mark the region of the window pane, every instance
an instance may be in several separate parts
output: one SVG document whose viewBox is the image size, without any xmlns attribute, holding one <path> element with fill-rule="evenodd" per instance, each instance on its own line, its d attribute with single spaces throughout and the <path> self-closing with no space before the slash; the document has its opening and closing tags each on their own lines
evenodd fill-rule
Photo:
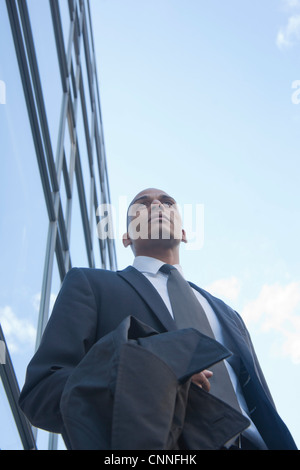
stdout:
<svg viewBox="0 0 300 470">
<path fill-rule="evenodd" d="M 33 0 L 28 0 L 28 7 L 33 35 L 42 87 L 48 122 L 53 154 L 55 159 L 56 155 L 62 98 L 62 93 L 63 95 L 57 52 L 49 1 Z"/>
<path fill-rule="evenodd" d="M 2 269 L 0 273 L 0 320 L 6 339 L 20 389 L 24 384 L 27 365 L 35 352 L 38 321 L 39 316 L 46 256 L 47 240 L 49 225 L 48 215 L 38 161 L 29 116 L 7 9 L 7 3 L 3 0 L 0 3 L 0 41 L 5 47 L 0 48 L 0 82 L 5 84 L 5 100 L 4 104 L 1 87 L 0 112 L 1 154 L 0 193 L 0 255 Z M 29 15 L 50 136 L 52 154 L 56 162 L 61 120 L 61 109 L 63 93 L 57 50 L 49 1 L 27 0 Z M 74 116 L 78 116 L 76 128 L 87 212 L 89 217 L 93 214 L 94 222 L 91 235 L 96 255 L 96 267 L 102 267 L 96 227 L 95 208 L 91 206 L 91 180 L 87 141 L 91 137 L 92 109 L 87 70 L 86 47 L 90 48 L 91 37 L 87 21 L 87 41 L 84 47 L 82 34 L 81 37 L 80 54 L 83 90 L 85 96 L 87 131 L 84 127 L 83 101 L 79 92 L 76 100 L 75 79 L 79 77 L 74 48 L 72 52 L 73 72 L 70 78 L 71 82 L 70 99 L 75 103 Z M 73 131 L 69 126 L 74 124 L 69 113 L 63 141 L 65 156 L 64 168 L 60 180 L 60 192 L 63 216 L 71 221 L 70 254 L 72 266 L 88 266 L 88 261 L 76 175 L 70 185 L 66 174 L 73 175 L 75 141 Z M 0 449 L 21 449 L 22 445 L 3 387 L 0 380 Z M 65 49 L 68 43 L 70 27 L 69 0 L 59 0 L 58 5 L 60 9 Z M 56 257 L 54 253 L 49 316 L 61 285 Z M 49 433 L 39 430 L 37 434 L 37 449 L 48 449 Z M 95 162 L 98 202 L 103 202 L 96 159 Z M 76 0 L 77 13 L 81 13 L 81 1 Z M 58 449 L 66 448 L 58 437 Z M 40 131 L 43 142 L 42 129 L 37 127 L 36 132 Z M 16 1 L 16 7 L 20 16 L 19 5 Z"/>
<path fill-rule="evenodd" d="M 88 261 L 85 241 L 79 200 L 76 177 L 75 177 L 73 188 L 72 214 L 71 223 L 71 229 L 70 242 L 72 267 L 84 266 L 88 266 Z"/>
<path fill-rule="evenodd" d="M 34 350 L 35 344 L 35 333 L 38 316 L 38 300 L 41 290 L 48 225 L 48 218 L 31 130 L 13 41 L 10 28 L 5 2 L 0 2 L 0 31 L 5 48 L 0 48 L 0 75 L 6 83 L 6 104 L 0 106 L 1 152 L 2 156 L 0 182 L 0 209 L 1 213 L 0 226 L 0 254 L 2 268 L 0 274 L 0 318 L 18 379 L 22 384 L 25 374 L 25 365 L 29 360 Z"/>
<path fill-rule="evenodd" d="M 78 103 L 77 118 L 76 129 L 78 141 L 78 145 L 81 162 L 84 184 L 84 188 L 88 199 L 89 198 L 90 192 L 90 172 L 89 165 L 88 152 L 86 136 L 82 111 L 81 102 Z"/>
<path fill-rule="evenodd" d="M 0 414 L 1 418 L 0 435 L 0 450 L 19 450 L 23 449 L 19 434 L 12 414 L 9 405 L 3 385 L 0 378 Z"/>
<path fill-rule="evenodd" d="M 69 9 L 68 0 L 59 0 L 59 4 L 61 20 L 63 34 L 66 53 L 67 53 L 69 36 L 70 30 L 70 13 Z"/>
</svg>

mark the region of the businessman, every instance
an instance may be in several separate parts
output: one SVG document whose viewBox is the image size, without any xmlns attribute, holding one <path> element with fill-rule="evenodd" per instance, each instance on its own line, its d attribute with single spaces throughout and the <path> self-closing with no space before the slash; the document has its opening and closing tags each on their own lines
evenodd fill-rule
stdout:
<svg viewBox="0 0 300 470">
<path fill-rule="evenodd" d="M 38 350 L 28 366 L 26 379 L 20 398 L 20 406 L 33 425 L 63 435 L 68 448 L 129 448 L 139 442 L 147 448 L 190 449 L 243 449 L 248 450 L 297 449 L 292 436 L 277 412 L 254 350 L 249 334 L 240 316 L 223 302 L 194 284 L 185 280 L 180 261 L 180 244 L 188 242 L 175 199 L 163 191 L 155 188 L 148 188 L 138 193 L 129 206 L 127 216 L 127 231 L 123 238 L 123 245 L 132 249 L 134 256 L 134 264 L 119 272 L 75 267 L 66 276 Z M 187 367 L 188 371 L 178 373 L 179 380 L 173 380 L 180 363 L 195 364 L 195 356 L 198 367 Z M 163 398 L 167 388 L 174 400 L 175 407 Z M 201 345 L 194 348 L 198 353 L 193 355 L 192 344 Z M 123 351 L 132 359 L 123 360 Z M 73 433 L 76 444 L 69 442 Z M 87 435 L 91 436 L 88 443 L 83 443 Z M 162 420 L 166 413 L 171 413 L 166 420 Z M 173 424 L 166 430 L 166 422 Z M 191 341 L 187 347 L 187 334 Z M 92 444 L 95 435 L 98 443 Z M 128 335 L 124 341 L 124 330 Z M 213 353 L 208 360 L 209 350 Z M 145 390 L 144 395 L 137 391 Z"/>
</svg>

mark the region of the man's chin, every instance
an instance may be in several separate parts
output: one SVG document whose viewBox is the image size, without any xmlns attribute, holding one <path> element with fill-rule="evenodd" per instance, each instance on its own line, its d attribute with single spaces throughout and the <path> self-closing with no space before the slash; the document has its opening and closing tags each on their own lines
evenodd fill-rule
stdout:
<svg viewBox="0 0 300 470">
<path fill-rule="evenodd" d="M 148 238 L 152 240 L 159 240 L 172 241 L 176 240 L 180 242 L 181 240 L 182 234 L 181 227 L 180 230 L 176 230 L 173 225 L 172 223 L 170 226 L 170 221 L 165 220 L 163 221 L 160 220 L 158 224 L 153 224 L 152 222 L 152 225 L 148 227 Z"/>
<path fill-rule="evenodd" d="M 152 237 L 150 236 L 149 238 L 145 239 L 140 238 L 135 241 L 140 245 L 143 245 L 144 247 L 148 247 L 150 248 L 156 246 L 154 247 L 160 246 L 166 248 L 171 248 L 175 246 L 180 244 L 181 240 L 177 238 L 169 236 L 168 238 L 165 238 L 161 236 L 157 237 Z"/>
</svg>

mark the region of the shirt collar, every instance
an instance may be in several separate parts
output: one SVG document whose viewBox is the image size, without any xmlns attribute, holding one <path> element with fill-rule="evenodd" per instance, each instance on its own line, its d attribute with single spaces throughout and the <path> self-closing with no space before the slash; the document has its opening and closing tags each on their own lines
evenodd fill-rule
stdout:
<svg viewBox="0 0 300 470">
<path fill-rule="evenodd" d="M 165 264 L 164 262 L 158 259 L 152 257 L 144 256 L 138 256 L 134 258 L 133 267 L 137 269 L 138 271 L 156 275 L 161 267 L 161 266 Z M 181 274 L 183 277 L 183 273 L 182 268 L 179 264 L 175 264 L 174 267 L 178 269 L 178 270 Z"/>
</svg>

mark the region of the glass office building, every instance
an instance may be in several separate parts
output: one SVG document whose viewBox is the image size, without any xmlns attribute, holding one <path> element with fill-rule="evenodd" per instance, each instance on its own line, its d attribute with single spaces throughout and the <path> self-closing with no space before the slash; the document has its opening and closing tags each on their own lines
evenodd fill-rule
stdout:
<svg viewBox="0 0 300 470">
<path fill-rule="evenodd" d="M 24 382 L 26 366 L 38 345 L 63 279 L 71 266 L 86 266 L 116 270 L 116 258 L 114 239 L 100 239 L 97 233 L 98 218 L 97 209 L 100 204 L 110 203 L 109 183 L 105 150 L 90 6 L 88 0 L 0 0 L 0 106 L 1 178 L 0 191 L 1 217 L 0 243 L 1 257 L 0 302 L 0 368 L 1 372 L 0 391 L 0 449 L 30 449 L 65 448 L 60 437 L 32 428 L 17 406 L 19 391 Z"/>
</svg>

